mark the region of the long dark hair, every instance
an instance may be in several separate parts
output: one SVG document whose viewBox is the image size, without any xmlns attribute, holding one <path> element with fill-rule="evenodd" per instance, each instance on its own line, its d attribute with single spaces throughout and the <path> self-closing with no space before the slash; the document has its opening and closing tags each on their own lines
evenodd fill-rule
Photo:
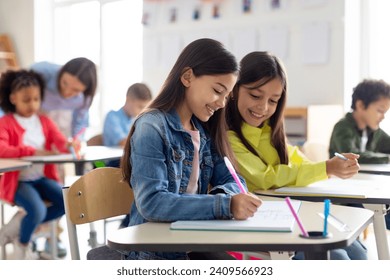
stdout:
<svg viewBox="0 0 390 280">
<path fill-rule="evenodd" d="M 287 95 L 287 74 L 281 61 L 275 56 L 267 52 L 253 52 L 246 55 L 240 62 L 240 73 L 239 78 L 233 90 L 233 96 L 230 98 L 226 107 L 226 118 L 229 129 L 235 132 L 241 141 L 249 151 L 258 156 L 261 157 L 249 143 L 243 135 L 241 128 L 244 121 L 238 110 L 239 87 L 255 83 L 255 85 L 250 87 L 254 89 L 258 88 L 266 84 L 270 81 L 276 78 L 280 80 L 283 86 L 281 98 L 279 99 L 275 113 L 270 117 L 269 121 L 272 131 L 271 138 L 271 142 L 277 151 L 280 159 L 280 163 L 285 164 L 289 162 L 284 126 L 283 113 L 285 106 Z"/>
<path fill-rule="evenodd" d="M 192 69 L 194 75 L 198 77 L 205 75 L 220 75 L 234 73 L 238 73 L 238 65 L 234 56 L 228 51 L 224 47 L 221 43 L 212 39 L 204 38 L 194 41 L 184 48 L 173 67 L 164 83 L 160 92 L 144 111 L 145 112 L 156 109 L 167 112 L 178 107 L 184 102 L 185 96 L 185 88 L 181 81 L 182 74 L 188 69 Z M 220 109 L 205 123 L 201 123 L 209 133 L 217 150 L 220 155 L 233 156 L 226 134 L 227 127 L 225 119 L 225 109 Z M 130 139 L 134 130 L 134 125 L 128 136 L 121 162 L 122 172 L 126 181 L 130 180 L 131 172 L 131 167 L 129 159 L 131 154 Z"/>
<path fill-rule="evenodd" d="M 0 75 L 0 106 L 2 110 L 6 113 L 15 113 L 16 109 L 15 105 L 11 103 L 10 99 L 10 95 L 14 92 L 22 89 L 27 87 L 36 86 L 39 88 L 41 101 L 42 102 L 44 98 L 45 82 L 42 76 L 38 73 L 32 70 L 20 69 L 22 70 L 9 70 L 4 73 Z"/>
<path fill-rule="evenodd" d="M 89 107 L 91 105 L 96 92 L 97 84 L 97 72 L 95 64 L 90 60 L 84 57 L 78 57 L 73 59 L 72 59 L 62 66 L 58 74 L 57 83 L 58 90 L 60 90 L 60 80 L 63 74 L 64 73 L 68 73 L 78 78 L 78 79 L 86 88 L 83 94 L 85 98 L 85 105 Z"/>
</svg>

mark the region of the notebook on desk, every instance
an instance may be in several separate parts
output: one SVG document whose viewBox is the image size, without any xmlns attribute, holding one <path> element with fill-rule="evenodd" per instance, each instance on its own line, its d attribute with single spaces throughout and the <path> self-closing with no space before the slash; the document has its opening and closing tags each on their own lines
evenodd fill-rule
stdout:
<svg viewBox="0 0 390 280">
<path fill-rule="evenodd" d="M 246 220 L 202 220 L 180 221 L 172 222 L 170 228 L 173 230 L 198 230 L 221 231 L 260 231 L 291 232 L 295 222 L 295 220 L 288 207 L 285 201 L 264 201 L 254 216 Z M 294 209 L 298 212 L 302 201 L 293 200 L 292 202 Z"/>
<path fill-rule="evenodd" d="M 347 179 L 331 178 L 331 179 L 320 181 L 309 185 L 304 187 L 289 186 L 276 189 L 273 191 L 277 194 L 300 195 L 317 196 L 315 195 L 322 196 L 348 197 L 359 198 L 366 198 L 369 193 L 373 191 L 373 187 L 371 183 L 366 180 L 354 179 Z"/>
</svg>

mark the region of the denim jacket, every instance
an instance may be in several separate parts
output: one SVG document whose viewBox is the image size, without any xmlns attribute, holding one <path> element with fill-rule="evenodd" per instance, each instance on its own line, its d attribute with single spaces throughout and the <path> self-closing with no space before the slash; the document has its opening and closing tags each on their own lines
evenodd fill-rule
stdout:
<svg viewBox="0 0 390 280">
<path fill-rule="evenodd" d="M 131 140 L 131 155 L 130 160 L 132 167 L 130 182 L 134 193 L 135 201 L 132 206 L 130 217 L 130 226 L 150 222 L 172 222 L 178 220 L 198 220 L 231 219 L 230 204 L 232 195 L 239 193 L 239 188 L 230 174 L 222 158 L 218 155 L 211 142 L 210 138 L 197 118 L 193 117 L 192 121 L 200 133 L 200 142 L 199 157 L 200 171 L 198 185 L 198 194 L 185 194 L 191 173 L 194 154 L 194 149 L 190 134 L 184 130 L 177 113 L 173 111 L 165 113 L 156 109 L 141 116 L 134 124 L 135 130 Z M 186 252 L 171 253 L 152 252 L 127 252 L 128 259 L 187 259 Z M 210 184 L 212 190 L 208 191 Z M 245 181 L 240 177 L 245 186 Z"/>
</svg>

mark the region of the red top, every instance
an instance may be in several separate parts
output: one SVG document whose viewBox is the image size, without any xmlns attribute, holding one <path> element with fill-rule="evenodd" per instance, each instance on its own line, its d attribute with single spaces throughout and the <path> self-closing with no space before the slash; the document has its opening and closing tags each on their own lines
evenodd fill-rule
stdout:
<svg viewBox="0 0 390 280">
<path fill-rule="evenodd" d="M 36 149 L 30 146 L 26 146 L 23 142 L 23 135 L 25 131 L 19 124 L 14 117 L 13 114 L 7 114 L 0 118 L 0 158 L 17 158 L 34 155 Z M 38 114 L 42 126 L 42 130 L 45 138 L 45 142 L 44 146 L 45 150 L 52 150 L 54 145 L 58 150 L 58 151 L 68 153 L 67 146 L 67 140 L 52 120 L 46 116 Z M 11 172 L 7 172 L 2 175 L 0 179 L 0 198 L 10 203 L 14 204 L 14 197 L 18 183 L 19 171 L 15 171 Z M 49 178 L 59 181 L 59 178 L 57 170 L 54 164 L 47 164 L 44 168 L 44 175 Z"/>
</svg>

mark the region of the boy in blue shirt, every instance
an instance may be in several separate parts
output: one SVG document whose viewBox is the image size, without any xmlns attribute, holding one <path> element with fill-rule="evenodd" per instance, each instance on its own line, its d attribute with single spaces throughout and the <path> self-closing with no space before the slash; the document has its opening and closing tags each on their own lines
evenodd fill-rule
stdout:
<svg viewBox="0 0 390 280">
<path fill-rule="evenodd" d="M 103 145 L 113 147 L 117 146 L 124 147 L 125 145 L 128 134 L 135 118 L 146 106 L 152 99 L 151 91 L 144 83 L 135 83 L 128 88 L 125 103 L 123 107 L 116 111 L 112 110 L 107 114 L 104 122 L 103 133 Z M 120 167 L 120 159 L 106 162 L 106 166 L 115 167 Z M 121 227 L 127 227 L 129 222 L 129 215 L 127 215 L 121 223 Z"/>
<path fill-rule="evenodd" d="M 150 89 L 143 83 L 135 83 L 129 87 L 126 95 L 126 99 L 125 103 L 123 107 L 116 111 L 112 110 L 107 114 L 104 122 L 103 133 L 103 145 L 113 147 L 117 146 L 124 147 L 127 137 L 135 117 L 144 109 L 147 104 L 151 101 L 152 97 Z M 117 167 L 120 165 L 118 163 Z"/>
</svg>

